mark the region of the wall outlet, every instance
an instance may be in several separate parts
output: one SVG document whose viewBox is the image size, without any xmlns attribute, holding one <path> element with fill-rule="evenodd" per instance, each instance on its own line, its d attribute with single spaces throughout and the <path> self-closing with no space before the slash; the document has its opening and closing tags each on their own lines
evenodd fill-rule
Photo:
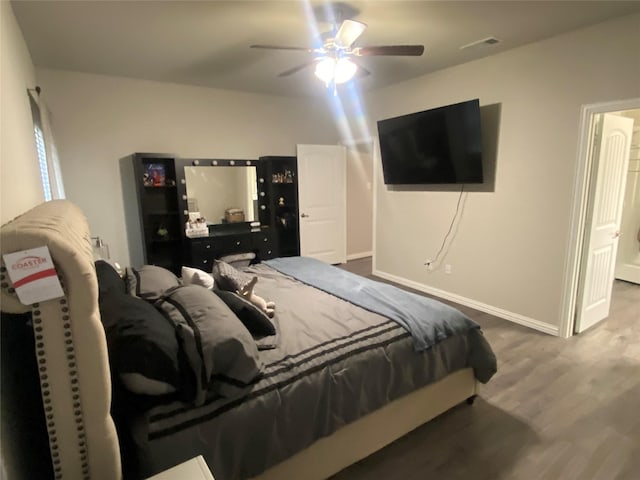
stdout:
<svg viewBox="0 0 640 480">
<path fill-rule="evenodd" d="M 452 272 L 452 265 L 450 264 L 446 264 L 444 269 L 446 274 L 451 274 Z"/>
</svg>

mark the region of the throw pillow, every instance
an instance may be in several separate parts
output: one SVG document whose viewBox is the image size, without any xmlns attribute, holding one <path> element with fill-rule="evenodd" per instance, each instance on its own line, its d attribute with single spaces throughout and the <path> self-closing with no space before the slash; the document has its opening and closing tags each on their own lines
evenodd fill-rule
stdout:
<svg viewBox="0 0 640 480">
<path fill-rule="evenodd" d="M 102 295 L 106 292 L 113 290 L 119 293 L 126 293 L 126 287 L 123 279 L 109 262 L 102 260 L 97 260 L 94 265 L 95 266 L 99 289 L 99 294 Z"/>
<path fill-rule="evenodd" d="M 180 366 L 180 351 L 174 326 L 149 303 L 136 297 L 110 290 L 102 295 L 99 300 L 101 318 L 106 334 L 110 364 L 113 371 L 130 391 L 137 394 L 158 395 L 189 389 L 189 384 L 193 383 L 188 375 L 183 377 Z"/>
<path fill-rule="evenodd" d="M 193 401 L 196 405 L 202 405 L 206 399 L 208 392 L 229 398 L 236 398 L 244 394 L 250 389 L 252 382 L 260 373 L 262 366 L 256 345 L 248 330 L 219 297 L 212 292 L 195 285 L 186 285 L 170 291 L 156 302 L 155 306 L 174 324 L 196 380 L 196 390 Z"/>
<path fill-rule="evenodd" d="M 181 285 L 180 280 L 170 271 L 164 268 L 153 265 L 145 265 L 139 268 L 127 267 L 125 273 L 125 279 L 127 290 L 130 295 L 142 298 L 148 301 L 155 301 L 166 291 Z"/>
<path fill-rule="evenodd" d="M 223 290 L 235 292 L 243 289 L 254 277 L 242 271 L 223 261 L 215 260 L 212 271 L 213 278 L 217 287 Z"/>
<path fill-rule="evenodd" d="M 214 288 L 214 280 L 212 275 L 202 270 L 195 268 L 183 266 L 181 270 L 181 276 L 183 285 L 191 285 L 189 284 L 199 285 L 210 290 Z"/>
<path fill-rule="evenodd" d="M 266 313 L 237 293 L 218 289 L 213 290 L 225 303 L 242 322 L 249 331 L 255 337 L 262 337 L 276 334 L 274 325 Z"/>
</svg>

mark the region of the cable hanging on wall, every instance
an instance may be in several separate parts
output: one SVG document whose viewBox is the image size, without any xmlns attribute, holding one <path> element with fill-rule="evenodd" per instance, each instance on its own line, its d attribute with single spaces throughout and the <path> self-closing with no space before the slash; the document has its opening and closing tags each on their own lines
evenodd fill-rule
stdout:
<svg viewBox="0 0 640 480">
<path fill-rule="evenodd" d="M 34 92 L 39 96 L 41 92 L 41 87 L 37 86 L 33 87 L 35 88 L 28 88 L 27 91 L 31 93 L 32 92 Z"/>
<path fill-rule="evenodd" d="M 436 265 L 441 261 L 440 256 L 443 252 L 447 243 L 447 240 L 451 234 L 458 218 L 460 211 L 464 190 L 464 183 L 462 185 L 457 203 L 455 212 L 450 223 L 448 230 L 444 237 L 441 245 L 437 253 L 432 259 L 426 260 L 424 264 L 430 272 L 436 269 Z"/>
</svg>

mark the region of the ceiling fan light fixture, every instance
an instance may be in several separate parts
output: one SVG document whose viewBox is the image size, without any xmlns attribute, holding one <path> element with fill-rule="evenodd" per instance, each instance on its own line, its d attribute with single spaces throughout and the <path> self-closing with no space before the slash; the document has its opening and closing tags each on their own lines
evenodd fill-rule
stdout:
<svg viewBox="0 0 640 480">
<path fill-rule="evenodd" d="M 336 62 L 335 73 L 335 77 L 334 79 L 336 84 L 339 84 L 347 82 L 353 78 L 357 70 L 357 65 L 352 62 L 347 58 L 341 58 Z"/>
<path fill-rule="evenodd" d="M 315 75 L 326 84 L 329 84 L 333 78 L 334 74 L 335 66 L 335 59 L 328 57 L 317 63 L 315 70 Z"/>
<path fill-rule="evenodd" d="M 336 84 L 341 84 L 347 82 L 353 78 L 357 70 L 357 65 L 352 62 L 347 58 L 341 58 L 337 60 L 328 56 L 316 64 L 315 75 L 327 85 L 333 81 Z"/>
</svg>

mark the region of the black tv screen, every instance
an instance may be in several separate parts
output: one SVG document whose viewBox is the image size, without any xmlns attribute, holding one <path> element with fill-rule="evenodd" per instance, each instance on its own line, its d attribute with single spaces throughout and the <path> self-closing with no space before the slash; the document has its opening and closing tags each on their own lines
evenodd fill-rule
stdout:
<svg viewBox="0 0 640 480">
<path fill-rule="evenodd" d="M 377 122 L 384 179 L 384 184 L 433 184 L 482 183 L 483 179 L 479 99 L 472 100 L 397 117 L 381 120 Z"/>
</svg>

